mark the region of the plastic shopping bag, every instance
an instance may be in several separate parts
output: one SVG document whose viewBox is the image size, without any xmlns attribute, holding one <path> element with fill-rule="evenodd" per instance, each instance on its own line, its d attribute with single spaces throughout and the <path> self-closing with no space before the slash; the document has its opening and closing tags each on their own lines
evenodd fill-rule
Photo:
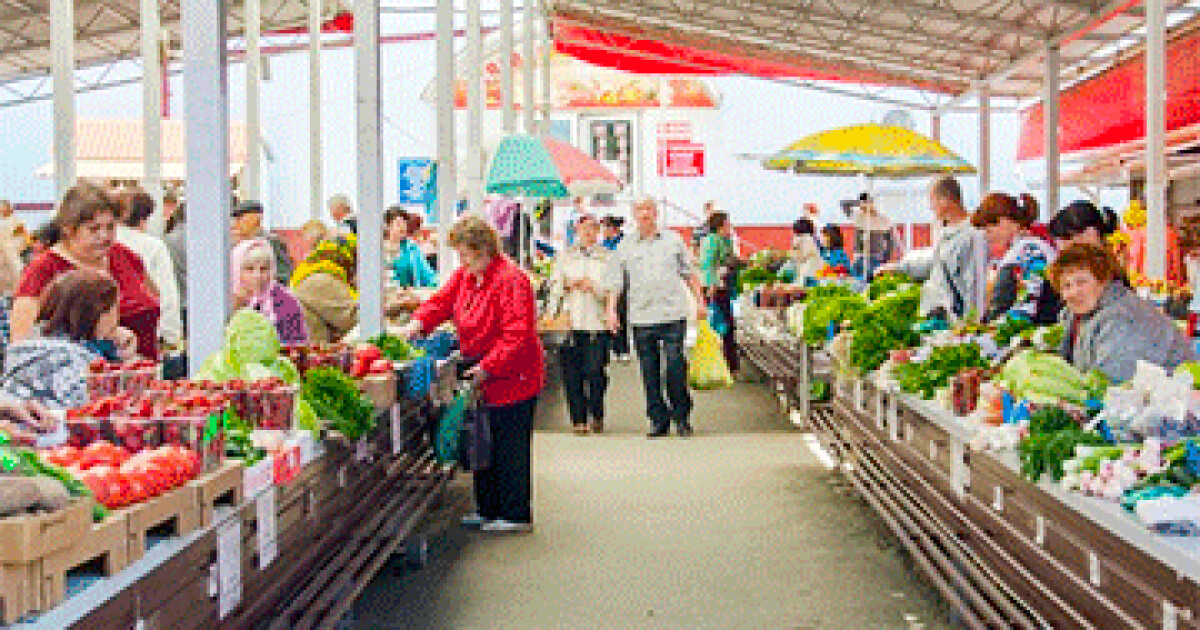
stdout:
<svg viewBox="0 0 1200 630">
<path fill-rule="evenodd" d="M 455 396 L 452 403 L 441 416 L 438 427 L 435 448 L 435 453 L 438 463 L 449 464 L 457 463 L 461 457 L 462 441 L 465 417 L 468 409 L 471 404 L 471 394 L 466 391 L 459 391 Z"/>
<path fill-rule="evenodd" d="M 733 386 L 733 378 L 723 356 L 722 340 L 706 321 L 700 321 L 698 326 L 696 345 L 690 350 L 688 374 L 689 385 L 694 389 L 705 390 L 727 388 Z"/>
</svg>

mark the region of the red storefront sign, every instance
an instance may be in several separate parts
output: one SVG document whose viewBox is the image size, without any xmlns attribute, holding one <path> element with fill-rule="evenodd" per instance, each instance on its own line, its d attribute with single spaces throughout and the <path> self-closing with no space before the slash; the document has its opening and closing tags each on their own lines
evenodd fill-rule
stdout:
<svg viewBox="0 0 1200 630">
<path fill-rule="evenodd" d="M 658 176 L 663 177 L 703 177 L 705 173 L 705 154 L 704 145 L 696 143 L 676 141 L 661 143 L 658 154 Z"/>
</svg>

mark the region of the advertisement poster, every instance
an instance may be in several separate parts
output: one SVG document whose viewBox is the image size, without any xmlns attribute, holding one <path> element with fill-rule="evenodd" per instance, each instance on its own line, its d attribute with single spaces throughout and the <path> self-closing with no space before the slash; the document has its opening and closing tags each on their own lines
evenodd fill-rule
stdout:
<svg viewBox="0 0 1200 630">
<path fill-rule="evenodd" d="M 688 178 L 703 177 L 705 173 L 705 145 L 695 137 L 693 124 L 689 121 L 663 121 L 657 124 L 657 172 L 659 177 L 668 178 Z"/>
</svg>

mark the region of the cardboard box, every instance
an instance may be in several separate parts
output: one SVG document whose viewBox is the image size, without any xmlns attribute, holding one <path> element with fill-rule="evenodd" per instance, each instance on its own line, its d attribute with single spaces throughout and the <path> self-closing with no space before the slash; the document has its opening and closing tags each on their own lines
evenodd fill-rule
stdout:
<svg viewBox="0 0 1200 630">
<path fill-rule="evenodd" d="M 244 498 L 243 475 L 244 467 L 240 461 L 227 461 L 217 470 L 202 476 L 190 482 L 186 485 L 194 490 L 198 504 L 199 526 L 206 527 L 212 524 L 215 507 L 218 503 L 228 502 L 235 506 L 240 504 Z"/>
<path fill-rule="evenodd" d="M 122 512 L 128 516 L 128 554 L 129 562 L 135 562 L 145 555 L 148 532 L 162 525 L 172 523 L 171 532 L 174 536 L 182 536 L 198 528 L 200 520 L 199 507 L 196 488 L 185 485 L 144 503 L 130 507 Z"/>
<path fill-rule="evenodd" d="M 44 610 L 48 610 L 62 603 L 65 599 L 69 572 L 100 559 L 100 570 L 103 576 L 110 577 L 127 567 L 129 563 L 128 543 L 129 529 L 128 514 L 119 512 L 109 516 L 105 521 L 93 524 L 89 532 L 74 545 L 49 555 L 42 561 L 41 584 L 41 605 Z"/>
<path fill-rule="evenodd" d="M 26 615 L 41 610 L 39 582 L 41 570 L 41 560 L 21 564 L 0 564 L 0 623 L 11 624 L 16 622 Z"/>
<path fill-rule="evenodd" d="M 12 517 L 0 519 L 0 564 L 9 565 L 27 564 L 51 553 L 72 545 L 86 534 L 92 520 L 92 499 L 76 499 L 64 509 L 52 513 Z"/>
</svg>

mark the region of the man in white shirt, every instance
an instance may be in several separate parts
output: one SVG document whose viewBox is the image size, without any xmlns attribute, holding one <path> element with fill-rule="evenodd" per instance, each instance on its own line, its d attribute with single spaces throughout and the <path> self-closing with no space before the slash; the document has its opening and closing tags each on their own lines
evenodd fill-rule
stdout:
<svg viewBox="0 0 1200 630">
<path fill-rule="evenodd" d="M 346 195 L 338 194 L 330 198 L 328 202 L 328 210 L 334 226 L 335 231 L 338 236 L 344 236 L 357 233 L 357 221 L 354 215 L 353 208 L 349 199 Z"/>
<path fill-rule="evenodd" d="M 147 220 L 154 214 L 155 202 L 148 194 L 141 192 L 130 197 L 124 210 L 124 215 L 116 230 L 116 240 L 137 254 L 143 261 L 149 278 L 157 291 L 160 303 L 159 338 L 169 346 L 179 346 L 183 340 L 183 329 L 179 288 L 170 251 L 162 239 L 146 233 Z"/>
</svg>

